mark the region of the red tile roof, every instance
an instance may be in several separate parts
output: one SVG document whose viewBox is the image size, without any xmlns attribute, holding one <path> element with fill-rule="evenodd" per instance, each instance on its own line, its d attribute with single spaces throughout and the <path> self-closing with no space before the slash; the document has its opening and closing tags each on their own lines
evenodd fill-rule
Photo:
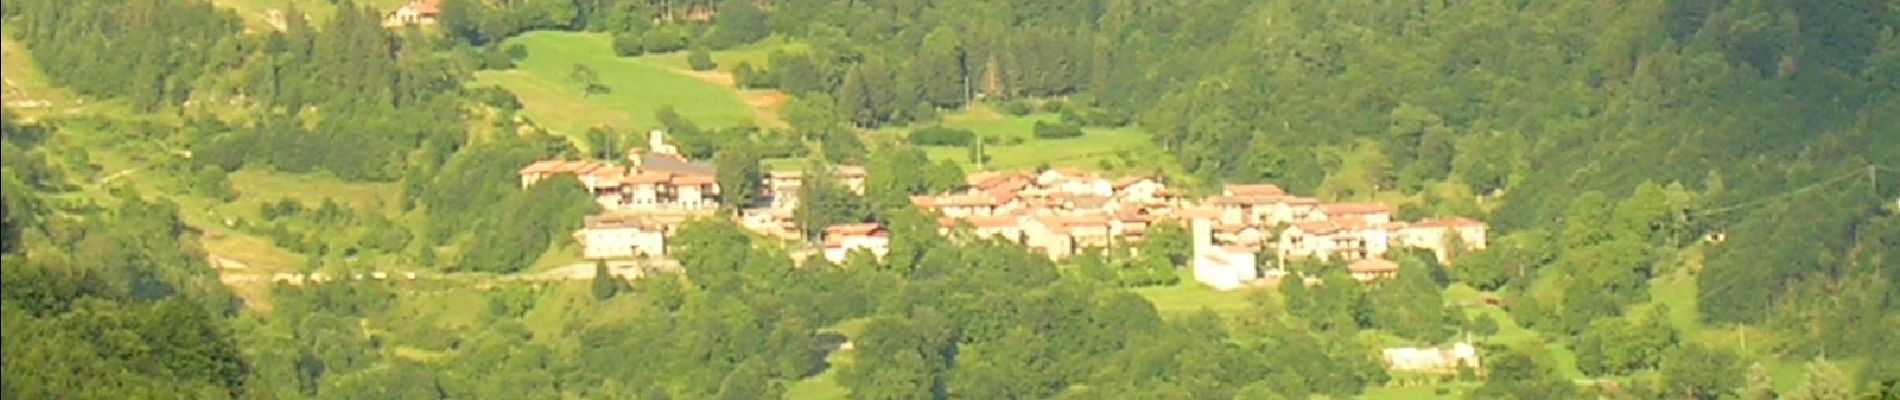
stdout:
<svg viewBox="0 0 1900 400">
<path fill-rule="evenodd" d="M 1372 258 L 1351 262 L 1347 267 L 1348 271 L 1355 273 L 1390 273 L 1397 272 L 1399 267 L 1396 263 L 1388 260 Z"/>
<path fill-rule="evenodd" d="M 1111 185 L 1112 188 L 1118 190 L 1122 189 L 1145 180 L 1151 180 L 1151 178 L 1143 176 L 1131 176 L 1129 177 L 1125 177 L 1115 180 Z"/>
<path fill-rule="evenodd" d="M 842 224 L 829 226 L 825 228 L 826 235 L 865 236 L 876 232 L 882 229 L 882 225 L 875 223 L 859 223 L 855 224 Z"/>
<path fill-rule="evenodd" d="M 923 195 L 919 196 L 910 196 L 909 199 L 911 203 L 915 206 L 923 208 L 935 208 L 937 205 L 937 200 L 936 196 Z"/>
<path fill-rule="evenodd" d="M 1427 228 L 1452 228 L 1475 227 L 1482 227 L 1487 225 L 1485 223 L 1472 219 L 1464 217 L 1451 217 L 1447 218 L 1425 219 L 1412 225 L 1416 227 Z"/>
<path fill-rule="evenodd" d="M 531 174 L 546 173 L 550 172 L 555 168 L 563 165 L 566 161 L 558 160 L 542 160 L 534 162 L 519 170 L 519 174 L 524 175 Z"/>
<path fill-rule="evenodd" d="M 1317 221 L 1313 222 L 1294 223 L 1294 227 L 1309 235 L 1324 235 L 1334 233 L 1340 231 L 1341 227 L 1331 222 L 1325 221 Z"/>
<path fill-rule="evenodd" d="M 1287 194 L 1283 189 L 1274 184 L 1241 184 L 1235 185 L 1224 185 L 1223 192 L 1231 196 L 1283 196 Z"/>
<path fill-rule="evenodd" d="M 969 218 L 970 223 L 977 228 L 1003 228 L 1019 226 L 1020 220 L 1017 216 L 992 216 L 990 217 L 975 217 Z"/>
<path fill-rule="evenodd" d="M 1390 213 L 1389 207 L 1382 203 L 1333 203 L 1321 205 L 1321 210 L 1329 216 L 1348 215 L 1358 215 L 1384 213 Z"/>
<path fill-rule="evenodd" d="M 669 182 L 672 178 L 672 174 L 667 173 L 649 172 L 626 176 L 621 179 L 622 184 L 634 185 L 649 184 L 656 184 Z"/>
<path fill-rule="evenodd" d="M 716 184 L 716 177 L 705 175 L 676 175 L 671 178 L 671 183 L 675 185 L 691 186 Z"/>
</svg>

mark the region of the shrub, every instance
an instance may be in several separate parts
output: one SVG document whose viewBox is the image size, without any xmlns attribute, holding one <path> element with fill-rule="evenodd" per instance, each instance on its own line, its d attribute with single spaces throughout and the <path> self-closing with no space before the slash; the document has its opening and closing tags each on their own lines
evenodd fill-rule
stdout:
<svg viewBox="0 0 1900 400">
<path fill-rule="evenodd" d="M 926 146 L 969 146 L 975 139 L 976 135 L 971 130 L 957 129 L 940 126 L 933 126 L 915 130 L 910 133 L 908 137 L 909 142 L 915 145 Z"/>
<path fill-rule="evenodd" d="M 498 48 L 494 47 L 487 47 L 483 53 L 482 58 L 482 68 L 493 70 L 512 70 L 515 66 L 514 59 Z"/>
<path fill-rule="evenodd" d="M 1005 138 L 997 136 L 991 135 L 986 135 L 981 138 L 983 144 L 988 145 L 995 145 L 1003 143 L 1004 139 Z"/>
<path fill-rule="evenodd" d="M 680 50 L 685 47 L 684 38 L 680 35 L 672 30 L 668 29 L 653 29 L 646 32 L 642 37 L 643 46 L 646 51 L 652 53 L 666 53 Z"/>
<path fill-rule="evenodd" d="M 1068 108 L 1067 106 L 1067 102 L 1062 100 L 1050 100 L 1042 103 L 1040 107 L 1040 111 L 1048 113 L 1058 113 L 1063 111 Z"/>
<path fill-rule="evenodd" d="M 1037 121 L 1034 126 L 1033 133 L 1035 137 L 1045 139 L 1062 139 L 1080 137 L 1083 133 L 1079 127 L 1062 123 L 1048 123 L 1041 121 Z"/>
<path fill-rule="evenodd" d="M 1032 110 L 1031 106 L 1027 103 L 1019 100 L 1010 100 L 999 104 L 999 109 L 1006 114 L 1014 116 L 1023 116 L 1029 114 Z"/>
<path fill-rule="evenodd" d="M 625 57 L 630 57 L 642 55 L 645 51 L 643 40 L 640 35 L 632 33 L 622 33 L 614 35 L 612 44 L 615 54 Z"/>
<path fill-rule="evenodd" d="M 1002 145 L 1008 146 L 1021 145 L 1026 141 L 1025 138 L 1018 136 L 1009 136 L 1009 137 L 1004 138 Z"/>
<path fill-rule="evenodd" d="M 711 70 L 717 67 L 716 63 L 712 58 L 709 50 L 703 46 L 695 45 L 690 49 L 687 59 L 690 68 L 695 71 L 706 71 Z"/>
<path fill-rule="evenodd" d="M 528 55 L 528 50 L 522 45 L 518 44 L 508 45 L 505 51 L 508 57 L 512 61 L 519 61 L 525 59 Z"/>
<path fill-rule="evenodd" d="M 484 104 L 501 109 L 515 111 L 521 110 L 522 106 L 517 96 L 505 89 L 495 86 L 486 86 L 477 88 L 471 89 L 471 96 Z"/>
<path fill-rule="evenodd" d="M 915 121 L 922 122 L 931 122 L 939 120 L 940 114 L 935 106 L 927 102 L 920 102 L 915 106 L 911 115 Z"/>
<path fill-rule="evenodd" d="M 740 62 L 733 67 L 732 74 L 735 84 L 742 89 L 756 89 L 769 88 L 773 87 L 770 77 L 765 70 L 756 69 L 748 63 L 744 62 Z"/>
</svg>

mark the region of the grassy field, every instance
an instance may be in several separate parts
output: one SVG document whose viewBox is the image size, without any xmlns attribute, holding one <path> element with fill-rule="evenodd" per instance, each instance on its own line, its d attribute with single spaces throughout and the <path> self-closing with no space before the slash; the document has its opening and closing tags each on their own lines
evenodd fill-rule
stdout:
<svg viewBox="0 0 1900 400">
<path fill-rule="evenodd" d="M 1216 291 L 1193 281 L 1190 275 L 1177 285 L 1167 286 L 1134 288 L 1130 290 L 1151 302 L 1163 317 L 1176 317 L 1206 309 L 1226 317 L 1231 317 L 1252 309 L 1254 304 L 1253 296 L 1266 295 L 1271 289 L 1249 290 L 1239 290 L 1227 292 Z"/>
<path fill-rule="evenodd" d="M 1033 126 L 1037 121 L 1054 122 L 1060 120 L 1057 114 L 1039 113 L 1022 116 L 1003 115 L 982 103 L 943 116 L 942 126 L 969 130 L 983 137 L 1005 138 L 1006 142 L 990 145 L 985 149 L 990 159 L 985 165 L 977 165 L 969 159 L 969 149 L 961 147 L 924 147 L 933 159 L 948 159 L 963 165 L 966 170 L 1019 170 L 1032 169 L 1045 164 L 1054 167 L 1069 167 L 1100 171 L 1111 174 L 1126 173 L 1150 173 L 1158 169 L 1172 176 L 1184 175 L 1172 159 L 1154 145 L 1149 135 L 1135 127 L 1109 128 L 1084 128 L 1084 136 L 1067 139 L 1038 139 L 1033 136 Z M 870 135 L 877 140 L 898 140 L 916 127 L 879 129 Z M 1009 137 L 1022 141 L 1018 144 L 1006 144 Z"/>
<path fill-rule="evenodd" d="M 787 383 L 784 398 L 794 400 L 844 399 L 848 394 L 848 390 L 837 383 L 836 377 L 840 367 L 851 364 L 854 360 L 854 352 L 850 350 L 840 350 L 827 355 L 826 362 L 830 367 L 818 375 L 797 381 Z M 857 336 L 871 320 L 868 318 L 858 318 L 840 322 L 829 327 L 820 329 L 820 332 L 831 332 L 844 335 L 848 338 Z"/>
<path fill-rule="evenodd" d="M 0 101 L 4 101 L 6 108 L 28 118 L 32 118 L 46 112 L 73 106 L 76 98 L 66 90 L 55 87 L 48 82 L 46 76 L 34 66 L 32 55 L 22 44 L 11 39 L 11 32 L 0 33 L 0 77 L 4 77 L 4 89 L 0 89 Z"/>
<path fill-rule="evenodd" d="M 213 4 L 234 10 L 242 17 L 246 27 L 255 30 L 276 29 L 268 21 L 266 17 L 272 9 L 283 9 L 287 6 L 294 6 L 301 12 L 307 15 L 313 25 L 320 26 L 336 13 L 338 3 L 333 0 L 212 0 Z M 378 10 L 378 16 L 382 15 L 406 3 L 409 0 L 355 0 L 354 3 L 359 7 L 368 6 Z"/>
<path fill-rule="evenodd" d="M 523 104 L 527 117 L 560 134 L 578 134 L 593 126 L 610 126 L 620 130 L 642 131 L 659 126 L 654 112 L 670 105 L 682 116 L 703 127 L 727 127 L 749 122 L 770 126 L 777 124 L 775 94 L 761 91 L 740 91 L 731 87 L 729 76 L 715 72 L 699 73 L 676 67 L 668 60 L 684 56 L 660 55 L 631 58 L 617 57 L 612 53 L 610 37 L 599 34 L 556 32 L 532 32 L 507 40 L 507 45 L 523 45 L 529 55 L 514 70 L 478 72 L 476 85 L 498 85 L 516 94 Z M 577 64 L 593 70 L 609 93 L 585 95 L 580 84 L 570 79 Z"/>
</svg>

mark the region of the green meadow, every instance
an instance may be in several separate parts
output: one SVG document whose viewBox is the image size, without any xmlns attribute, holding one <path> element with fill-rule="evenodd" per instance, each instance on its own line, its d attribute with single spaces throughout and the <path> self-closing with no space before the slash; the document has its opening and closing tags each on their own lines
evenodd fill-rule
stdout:
<svg viewBox="0 0 1900 400">
<path fill-rule="evenodd" d="M 574 135 L 596 126 L 607 126 L 624 131 L 642 131 L 660 126 L 654 114 L 664 107 L 672 107 L 682 116 L 703 127 L 723 127 L 768 120 L 770 115 L 748 106 L 741 92 L 725 85 L 717 73 L 697 73 L 673 65 L 666 54 L 629 58 L 615 56 L 611 48 L 611 39 L 602 33 L 532 32 L 507 40 L 503 46 L 521 45 L 527 50 L 527 55 L 513 70 L 477 72 L 475 85 L 497 85 L 515 94 L 523 105 L 527 116 L 538 124 L 560 134 Z M 583 92 L 583 84 L 573 80 L 576 65 L 592 69 L 608 92 L 591 94 Z"/>
</svg>

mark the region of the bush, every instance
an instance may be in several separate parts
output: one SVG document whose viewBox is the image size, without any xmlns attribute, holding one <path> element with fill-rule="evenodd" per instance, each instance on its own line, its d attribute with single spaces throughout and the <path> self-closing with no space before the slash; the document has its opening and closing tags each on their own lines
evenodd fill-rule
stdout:
<svg viewBox="0 0 1900 400">
<path fill-rule="evenodd" d="M 512 70 L 515 66 L 514 59 L 498 48 L 490 46 L 485 49 L 482 56 L 482 68 L 492 70 Z"/>
<path fill-rule="evenodd" d="M 687 57 L 687 61 L 691 69 L 695 71 L 706 71 L 711 70 L 717 67 L 716 63 L 712 58 L 710 52 L 706 47 L 696 45 L 691 48 Z"/>
<path fill-rule="evenodd" d="M 522 45 L 518 44 L 514 44 L 506 47 L 505 51 L 509 59 L 517 62 L 525 59 L 528 55 L 528 50 Z"/>
<path fill-rule="evenodd" d="M 685 44 L 684 37 L 673 30 L 669 29 L 653 29 L 648 31 L 643 35 L 642 39 L 644 50 L 651 53 L 666 53 L 681 50 L 685 48 Z"/>
<path fill-rule="evenodd" d="M 1050 100 L 1042 103 L 1040 107 L 1040 111 L 1048 113 L 1058 113 L 1063 111 L 1068 108 L 1067 106 L 1067 102 L 1062 100 Z"/>
<path fill-rule="evenodd" d="M 487 86 L 478 88 L 472 89 L 472 97 L 484 104 L 504 110 L 517 111 L 523 107 L 515 94 L 497 86 Z"/>
<path fill-rule="evenodd" d="M 933 122 L 939 120 L 940 114 L 935 106 L 927 102 L 920 102 L 915 106 L 911 115 L 916 122 Z"/>
<path fill-rule="evenodd" d="M 1026 141 L 1025 138 L 1018 136 L 1011 136 L 1004 138 L 1002 144 L 1008 146 L 1021 145 Z"/>
<path fill-rule="evenodd" d="M 1099 109 L 1089 108 L 1071 104 L 1057 111 L 1060 115 L 1060 120 L 1064 123 L 1079 126 L 1102 127 L 1119 127 L 1127 125 L 1129 121 L 1127 117 Z"/>
<path fill-rule="evenodd" d="M 911 144 L 922 146 L 968 146 L 974 141 L 976 136 L 974 132 L 968 130 L 949 128 L 941 126 L 933 126 L 914 130 L 909 134 L 908 139 Z"/>
<path fill-rule="evenodd" d="M 615 52 L 618 56 L 629 57 L 638 56 L 644 54 L 645 50 L 643 40 L 640 35 L 632 33 L 621 33 L 614 35 L 612 45 Z"/>
<path fill-rule="evenodd" d="M 998 107 L 1003 113 L 1013 116 L 1023 116 L 1032 112 L 1032 108 L 1028 103 L 1018 100 L 1011 100 L 1000 103 Z"/>
<path fill-rule="evenodd" d="M 1079 127 L 1062 123 L 1048 123 L 1041 121 L 1037 121 L 1034 126 L 1033 133 L 1035 137 L 1045 139 L 1062 139 L 1080 137 L 1083 133 Z"/>
<path fill-rule="evenodd" d="M 1003 143 L 1004 139 L 1005 138 L 997 136 L 991 135 L 986 135 L 981 138 L 983 144 L 988 145 L 997 145 Z"/>
<path fill-rule="evenodd" d="M 735 84 L 742 89 L 757 89 L 770 88 L 773 86 L 769 75 L 767 75 L 767 71 L 757 69 L 745 62 L 740 62 L 733 67 L 732 74 Z"/>
</svg>

